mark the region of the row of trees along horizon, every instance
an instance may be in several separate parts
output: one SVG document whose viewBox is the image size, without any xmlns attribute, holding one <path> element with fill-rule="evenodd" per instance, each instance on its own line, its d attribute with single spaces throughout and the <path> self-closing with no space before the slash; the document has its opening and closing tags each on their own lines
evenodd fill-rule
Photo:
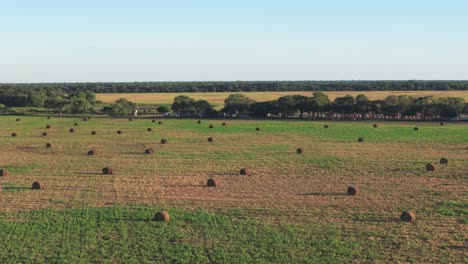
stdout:
<svg viewBox="0 0 468 264">
<path fill-rule="evenodd" d="M 229 81 L 207 82 L 117 82 L 73 83 L 0 83 L 0 91 L 5 92 L 13 93 L 14 91 L 22 93 L 32 90 L 61 90 L 69 94 L 75 92 L 88 90 L 97 93 L 130 93 L 173 92 L 242 92 L 269 91 L 411 91 L 434 90 L 468 90 L 468 81 L 464 80 L 440 81 L 406 80 L 398 81 L 362 81 L 357 81 Z"/>
<path fill-rule="evenodd" d="M 171 111 L 179 117 L 237 117 L 241 113 L 248 116 L 261 118 L 270 116 L 286 118 L 291 117 L 300 117 L 321 114 L 379 114 L 389 116 L 418 116 L 433 118 L 449 118 L 456 117 L 462 114 L 468 114 L 468 105 L 463 98 L 455 97 L 436 97 L 432 96 L 420 97 L 414 97 L 405 95 L 395 96 L 389 96 L 384 100 L 369 100 L 363 93 L 354 97 L 349 95 L 338 97 L 332 102 L 324 92 L 313 92 L 310 97 L 301 95 L 290 95 L 281 97 L 276 100 L 263 102 L 256 102 L 242 94 L 230 94 L 224 102 L 224 107 L 217 112 L 207 100 L 197 100 L 185 95 L 175 97 L 171 107 L 163 105 L 156 108 L 157 112 L 161 114 Z M 40 109 L 46 108 L 60 115 L 64 113 L 79 114 L 89 113 L 98 114 L 105 114 L 113 116 L 129 116 L 138 109 L 138 105 L 123 98 L 110 105 L 103 104 L 96 99 L 96 95 L 92 90 L 74 91 L 70 92 L 62 89 L 32 89 L 13 91 L 8 89 L 0 90 L 0 112 L 11 114 L 17 113 L 12 107 L 33 107 L 32 111 L 40 112 Z"/>
</svg>

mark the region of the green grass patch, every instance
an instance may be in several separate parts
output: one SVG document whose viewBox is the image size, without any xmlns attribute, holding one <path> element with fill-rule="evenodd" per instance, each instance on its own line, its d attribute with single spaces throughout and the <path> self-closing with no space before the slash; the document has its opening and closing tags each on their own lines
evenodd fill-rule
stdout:
<svg viewBox="0 0 468 264">
<path fill-rule="evenodd" d="M 321 262 L 332 263 L 342 263 L 365 254 L 369 255 L 369 241 L 365 247 L 361 241 L 344 241 L 340 230 L 331 226 L 326 227 L 313 224 L 302 226 L 285 223 L 277 224 L 266 224 L 260 221 L 236 217 L 236 213 L 214 214 L 202 211 L 188 212 L 170 209 L 171 221 L 166 223 L 158 223 L 151 220 L 157 209 L 117 207 L 113 208 L 25 211 L 14 213 L 2 212 L 0 219 L 0 235 L 3 241 L 0 251 L 0 261 L 30 263 L 44 262 L 63 263 L 140 263 L 144 262 L 187 263 L 290 263 L 294 262 L 315 263 Z"/>
<path fill-rule="evenodd" d="M 437 206 L 436 211 L 438 213 L 447 216 L 468 216 L 468 202 L 456 201 L 445 201 Z"/>
</svg>

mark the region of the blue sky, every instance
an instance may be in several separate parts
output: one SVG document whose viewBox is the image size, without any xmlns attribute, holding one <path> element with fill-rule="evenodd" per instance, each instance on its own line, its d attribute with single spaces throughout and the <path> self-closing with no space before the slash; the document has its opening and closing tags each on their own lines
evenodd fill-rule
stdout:
<svg viewBox="0 0 468 264">
<path fill-rule="evenodd" d="M 73 1 L 31 0 L 0 1 L 0 82 L 72 82 L 101 81 L 180 81 L 213 80 L 319 80 L 464 79 L 468 79 L 468 1 L 450 0 L 412 0 L 372 1 L 368 0 L 290 1 L 239 0 L 235 1 L 131 0 L 126 1 L 88 0 Z"/>
</svg>

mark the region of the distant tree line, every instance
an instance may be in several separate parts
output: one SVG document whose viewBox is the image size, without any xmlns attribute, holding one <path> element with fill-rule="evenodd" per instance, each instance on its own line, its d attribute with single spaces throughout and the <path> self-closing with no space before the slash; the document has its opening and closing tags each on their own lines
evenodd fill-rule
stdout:
<svg viewBox="0 0 468 264">
<path fill-rule="evenodd" d="M 390 119 L 401 120 L 405 119 L 418 120 L 431 120 L 457 117 L 461 114 L 468 114 L 468 105 L 463 98 L 449 97 L 436 97 L 432 96 L 422 97 L 414 97 L 405 95 L 395 96 L 389 96 L 384 100 L 370 100 L 363 94 L 354 97 L 349 95 L 335 98 L 332 102 L 324 92 L 314 92 L 311 97 L 300 95 L 290 95 L 281 97 L 276 100 L 264 102 L 256 102 L 242 94 L 232 94 L 225 101 L 224 108 L 217 112 L 204 100 L 202 109 L 196 105 L 201 101 L 196 101 L 187 96 L 179 96 L 175 98 L 172 107 L 173 112 L 178 116 L 183 117 L 240 117 L 238 116 L 265 118 L 271 117 L 288 118 L 294 117 L 298 118 L 325 119 L 350 119 L 354 120 L 373 119 Z"/>
<path fill-rule="evenodd" d="M 79 91 L 91 91 L 95 93 L 139 93 L 170 92 L 244 92 L 267 91 L 411 91 L 434 90 L 468 90 L 468 81 L 423 81 L 412 80 L 408 81 L 242 81 L 220 82 L 124 82 L 118 83 L 112 82 L 104 83 L 45 83 L 23 84 L 0 84 L 0 93 L 10 93 L 13 91 L 25 92 L 30 90 L 63 91 L 70 94 Z"/>
</svg>

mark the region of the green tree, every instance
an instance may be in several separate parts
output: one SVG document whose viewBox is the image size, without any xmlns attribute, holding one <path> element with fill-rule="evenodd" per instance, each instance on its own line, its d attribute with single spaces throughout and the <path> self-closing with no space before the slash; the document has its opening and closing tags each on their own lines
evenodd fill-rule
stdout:
<svg viewBox="0 0 468 264">
<path fill-rule="evenodd" d="M 112 106 L 111 115 L 116 116 L 125 116 L 132 115 L 134 111 L 135 111 L 137 107 L 136 104 L 124 98 L 121 98 L 115 102 Z"/>
<path fill-rule="evenodd" d="M 46 107 L 53 109 L 57 114 L 62 115 L 63 111 L 66 106 L 70 105 L 71 101 L 69 99 L 65 99 L 59 96 L 53 98 L 47 99 L 45 103 Z"/>
<path fill-rule="evenodd" d="M 184 95 L 181 95 L 174 98 L 174 101 L 171 107 L 173 111 L 173 112 L 185 115 L 189 115 L 195 111 L 195 101 L 194 99 Z"/>
<path fill-rule="evenodd" d="M 159 114 L 163 114 L 169 112 L 170 110 L 171 109 L 167 106 L 160 106 L 155 110 L 157 110 Z"/>
<path fill-rule="evenodd" d="M 255 101 L 242 94 L 231 94 L 224 100 L 225 106 L 222 111 L 227 113 L 230 115 L 234 115 L 245 110 L 248 110 L 251 104 L 255 102 Z"/>
</svg>

